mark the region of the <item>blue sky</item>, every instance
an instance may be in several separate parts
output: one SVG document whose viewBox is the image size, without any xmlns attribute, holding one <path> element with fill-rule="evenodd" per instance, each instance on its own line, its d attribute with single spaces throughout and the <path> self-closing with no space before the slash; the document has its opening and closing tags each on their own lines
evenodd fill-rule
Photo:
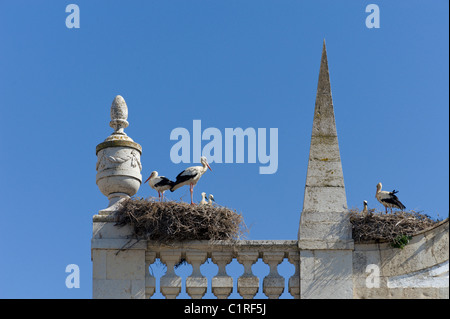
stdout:
<svg viewBox="0 0 450 319">
<path fill-rule="evenodd" d="M 1 217 L 0 298 L 88 298 L 92 297 L 90 247 L 93 216 L 108 203 L 95 184 L 95 147 L 111 133 L 109 113 L 113 98 L 119 94 L 125 98 L 129 112 L 127 134 L 143 147 L 142 162 L 144 179 L 154 170 L 172 179 L 189 164 L 173 164 L 169 151 L 176 142 L 169 139 L 172 129 L 183 127 L 192 132 L 193 120 L 202 120 L 202 130 L 212 126 L 224 133 L 226 128 L 278 128 L 278 169 L 274 175 L 260 175 L 258 163 L 214 163 L 195 188 L 195 200 L 199 201 L 201 191 L 213 193 L 217 202 L 241 212 L 250 230 L 249 239 L 296 239 L 302 207 L 314 107 L 323 39 L 326 39 L 332 89 L 348 205 L 361 208 L 363 200 L 368 200 L 370 208 L 383 209 L 374 197 L 377 183 L 381 181 L 387 190 L 398 189 L 400 200 L 410 209 L 422 211 L 436 218 L 447 218 L 449 210 L 449 33 L 449 1 L 302 1 L 296 0 L 194 1 L 1 1 L 0 6 L 0 103 L 3 137 L 0 142 L 0 196 L 2 200 Z M 69 263 L 80 266 L 81 284 L 80 289 L 67 289 L 65 268 Z M 374 2 L 380 7 L 380 29 L 367 29 L 365 6 Z M 80 29 L 67 29 L 65 7 L 74 2 L 80 7 Z M 183 187 L 168 197 L 189 201 L 189 188 Z M 136 195 L 146 197 L 157 194 L 144 184 Z"/>
</svg>

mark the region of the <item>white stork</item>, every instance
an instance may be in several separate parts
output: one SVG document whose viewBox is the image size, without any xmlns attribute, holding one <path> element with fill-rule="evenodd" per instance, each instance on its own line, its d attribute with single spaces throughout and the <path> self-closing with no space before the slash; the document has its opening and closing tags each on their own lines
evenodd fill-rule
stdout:
<svg viewBox="0 0 450 319">
<path fill-rule="evenodd" d="M 367 215 L 368 213 L 368 203 L 365 199 L 363 202 L 364 206 L 362 213 L 362 214 Z"/>
<path fill-rule="evenodd" d="M 377 184 L 377 187 L 375 198 L 379 201 L 385 208 L 387 214 L 387 208 L 389 207 L 392 214 L 392 207 L 397 208 L 402 210 L 406 208 L 399 200 L 395 194 L 399 192 L 395 190 L 391 192 L 386 191 L 382 191 L 382 186 L 381 182 Z"/>
<path fill-rule="evenodd" d="M 144 183 L 145 184 L 148 180 L 149 182 L 150 187 L 157 191 L 159 196 L 160 201 L 162 201 L 164 197 L 164 193 L 165 191 L 170 189 L 174 183 L 174 182 L 163 176 L 158 176 L 158 172 L 157 171 L 153 171 L 149 177 Z"/>
<path fill-rule="evenodd" d="M 205 173 L 208 168 L 212 171 L 212 170 L 207 161 L 206 157 L 202 156 L 201 161 L 202 166 L 193 166 L 186 169 L 176 176 L 176 180 L 170 190 L 172 192 L 185 185 L 190 185 L 191 201 L 191 205 L 194 205 L 193 200 L 193 188 L 197 183 L 201 176 Z"/>
<path fill-rule="evenodd" d="M 206 193 L 204 192 L 201 193 L 202 199 L 200 202 L 200 205 L 205 205 L 209 202 L 206 201 Z"/>
<path fill-rule="evenodd" d="M 210 193 L 209 198 L 208 204 L 211 205 L 213 204 L 213 200 L 215 202 L 214 196 L 211 194 Z"/>
</svg>

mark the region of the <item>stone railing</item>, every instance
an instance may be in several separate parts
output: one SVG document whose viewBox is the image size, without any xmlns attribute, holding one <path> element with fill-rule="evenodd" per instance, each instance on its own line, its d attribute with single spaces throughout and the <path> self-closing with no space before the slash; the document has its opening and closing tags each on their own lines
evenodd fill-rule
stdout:
<svg viewBox="0 0 450 319">
<path fill-rule="evenodd" d="M 156 278 L 149 273 L 149 266 L 154 263 L 157 258 L 166 265 L 167 271 L 160 279 L 159 285 L 161 294 L 168 299 L 175 299 L 181 293 L 182 278 L 175 273 L 175 266 L 183 261 L 193 266 L 192 274 L 185 280 L 186 293 L 193 299 L 199 299 L 204 296 L 208 288 L 208 282 L 211 283 L 210 291 L 219 299 L 227 299 L 233 291 L 233 278 L 227 274 L 226 267 L 235 258 L 244 268 L 244 272 L 237 280 L 237 292 L 245 299 L 253 299 L 260 289 L 260 279 L 252 273 L 252 265 L 256 263 L 260 257 L 270 268 L 269 274 L 262 279 L 263 293 L 270 299 L 278 299 L 285 290 L 285 278 L 278 273 L 278 265 L 286 259 L 295 266 L 295 271 L 288 281 L 288 291 L 294 298 L 298 299 L 300 294 L 299 275 L 299 253 L 297 241 L 291 240 L 242 240 L 238 241 L 195 241 L 183 243 L 179 243 L 175 246 L 160 245 L 149 241 L 145 256 L 146 269 L 145 284 L 145 297 L 150 298 L 156 291 Z M 200 268 L 209 257 L 218 267 L 218 273 L 209 280 L 201 273 Z"/>
</svg>

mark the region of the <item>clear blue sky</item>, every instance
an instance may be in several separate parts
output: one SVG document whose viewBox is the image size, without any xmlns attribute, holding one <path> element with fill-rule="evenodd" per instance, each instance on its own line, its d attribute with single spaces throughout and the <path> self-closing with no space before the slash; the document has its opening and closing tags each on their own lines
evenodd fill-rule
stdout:
<svg viewBox="0 0 450 319">
<path fill-rule="evenodd" d="M 213 193 L 218 203 L 234 208 L 242 213 L 250 230 L 249 239 L 296 239 L 303 197 L 322 44 L 326 39 L 333 97 L 347 197 L 349 207 L 361 207 L 363 200 L 368 200 L 370 208 L 383 209 L 374 197 L 377 183 L 381 181 L 387 190 L 398 189 L 400 199 L 408 208 L 425 212 L 434 217 L 447 218 L 449 210 L 449 5 L 447 0 L 417 1 L 264 1 L 258 0 L 174 1 L 1 1 L 0 6 L 0 101 L 2 137 L 0 141 L 1 254 L 0 261 L 0 298 L 88 298 L 92 296 L 90 248 L 93 215 L 106 206 L 107 201 L 95 184 L 95 146 L 110 134 L 109 115 L 111 103 L 118 93 L 126 99 L 129 111 L 127 134 L 143 147 L 143 179 L 154 169 L 171 178 L 191 164 L 173 164 L 170 158 L 170 149 L 176 142 L 169 139 L 172 129 L 183 127 L 192 132 L 193 119 L 201 119 L 203 128 L 216 127 L 224 134 L 225 128 L 278 128 L 278 171 L 271 175 L 259 175 L 259 164 L 213 163 L 195 189 L 196 201 L 202 191 Z M 81 288 L 67 290 L 65 266 L 73 263 L 80 266 Z M 65 7 L 74 2 L 80 7 L 80 29 L 67 29 Z M 365 7 L 374 2 L 380 7 L 380 29 L 367 29 Z M 189 201 L 188 187 L 183 188 L 168 196 Z M 136 195 L 145 197 L 157 194 L 145 184 Z"/>
</svg>

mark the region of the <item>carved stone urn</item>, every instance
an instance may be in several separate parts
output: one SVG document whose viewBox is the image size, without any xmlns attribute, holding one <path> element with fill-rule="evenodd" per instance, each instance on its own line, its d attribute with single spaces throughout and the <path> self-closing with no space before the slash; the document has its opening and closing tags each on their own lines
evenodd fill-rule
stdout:
<svg viewBox="0 0 450 319">
<path fill-rule="evenodd" d="M 140 157 L 142 152 L 142 147 L 131 139 L 123 130 L 130 124 L 127 121 L 128 113 L 128 109 L 125 101 L 122 96 L 117 95 L 114 100 L 111 107 L 111 118 L 110 125 L 115 131 L 101 143 L 96 146 L 97 163 L 96 166 L 97 173 L 96 178 L 96 182 L 100 190 L 109 200 L 108 208 L 101 210 L 100 213 L 107 214 L 115 211 L 121 201 L 136 194 L 142 182 Z"/>
</svg>

